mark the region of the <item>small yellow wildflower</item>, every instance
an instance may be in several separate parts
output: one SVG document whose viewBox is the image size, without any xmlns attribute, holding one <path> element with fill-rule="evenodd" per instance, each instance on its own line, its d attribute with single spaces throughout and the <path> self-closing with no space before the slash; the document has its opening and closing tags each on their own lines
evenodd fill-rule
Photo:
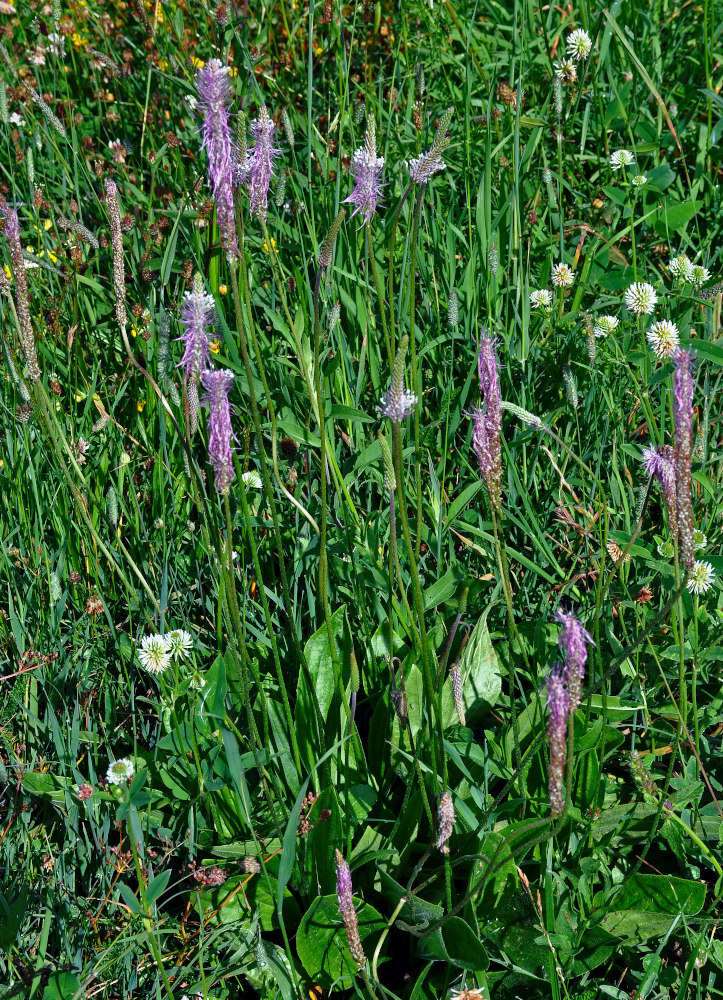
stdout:
<svg viewBox="0 0 723 1000">
<path fill-rule="evenodd" d="M 205 67 L 205 61 L 199 59 L 194 55 L 191 59 L 191 63 L 194 69 L 199 69 Z"/>
<path fill-rule="evenodd" d="M 137 405 L 137 410 L 139 413 L 142 412 L 146 404 L 146 400 L 138 400 Z"/>
<path fill-rule="evenodd" d="M 233 78 L 237 77 L 238 73 L 238 68 L 235 66 L 231 66 L 229 70 L 229 75 L 232 79 Z"/>
<path fill-rule="evenodd" d="M 10 265 L 5 264 L 5 273 L 8 280 L 8 281 L 12 281 L 13 279 L 12 272 L 9 266 Z"/>
<path fill-rule="evenodd" d="M 317 56 L 321 56 L 323 53 L 323 49 L 321 46 L 317 46 L 314 50 L 314 54 Z"/>
<path fill-rule="evenodd" d="M 164 72 L 168 69 L 169 65 L 168 60 L 164 58 L 161 58 L 158 63 L 158 69 Z"/>
<path fill-rule="evenodd" d="M 218 354 L 220 350 L 220 340 L 215 338 L 209 345 L 209 350 L 214 354 Z"/>
<path fill-rule="evenodd" d="M 135 325 L 132 324 L 130 328 L 130 332 L 133 337 L 137 337 L 138 331 L 135 326 Z"/>
<path fill-rule="evenodd" d="M 222 283 L 219 287 L 219 294 L 223 296 L 227 294 L 228 290 L 226 285 Z"/>
<path fill-rule="evenodd" d="M 271 237 L 271 243 L 273 251 L 278 254 L 279 250 L 276 246 L 276 242 L 274 238 L 275 237 Z M 264 240 L 263 246 L 263 250 L 268 253 L 268 245 Z"/>
<path fill-rule="evenodd" d="M 73 44 L 76 49 L 80 49 L 86 47 L 88 43 L 88 40 L 86 36 L 83 36 L 77 32 L 73 32 L 71 36 L 71 40 Z"/>
</svg>

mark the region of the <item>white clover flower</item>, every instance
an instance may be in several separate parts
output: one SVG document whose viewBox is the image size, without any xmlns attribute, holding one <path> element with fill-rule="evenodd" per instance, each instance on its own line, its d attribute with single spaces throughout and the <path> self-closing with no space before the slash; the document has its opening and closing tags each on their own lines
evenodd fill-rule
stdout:
<svg viewBox="0 0 723 1000">
<path fill-rule="evenodd" d="M 707 544 L 707 538 L 703 531 L 699 529 L 694 529 L 693 537 L 694 545 L 695 550 L 701 550 L 706 548 Z"/>
<path fill-rule="evenodd" d="M 162 673 L 170 666 L 170 657 L 166 645 L 166 640 L 159 635 L 146 635 L 141 642 L 141 648 L 138 652 L 138 657 L 143 667 L 149 672 L 157 675 Z"/>
<path fill-rule="evenodd" d="M 646 175 L 642 174 L 638 174 L 633 177 L 631 182 L 633 186 L 638 187 L 642 187 L 647 183 L 648 179 Z"/>
<path fill-rule="evenodd" d="M 662 320 L 653 324 L 647 332 L 646 338 L 656 356 L 660 359 L 672 357 L 679 346 L 679 332 L 676 324 L 668 320 Z"/>
<path fill-rule="evenodd" d="M 669 539 L 658 544 L 657 549 L 659 554 L 666 559 L 671 559 L 674 554 L 674 549 L 673 542 Z"/>
<path fill-rule="evenodd" d="M 109 784 L 116 785 L 121 785 L 130 782 L 134 775 L 135 769 L 131 759 L 125 758 L 110 763 L 106 775 L 106 780 Z"/>
<path fill-rule="evenodd" d="M 634 282 L 628 288 L 625 293 L 625 300 L 627 308 L 638 315 L 643 314 L 651 314 L 658 299 L 654 287 L 648 283 L 640 282 Z"/>
<path fill-rule="evenodd" d="M 687 585 L 687 589 L 692 593 L 700 595 L 707 592 L 712 586 L 715 579 L 715 573 L 711 564 L 707 562 L 698 560 L 694 564 Z"/>
<path fill-rule="evenodd" d="M 242 474 L 242 479 L 246 487 L 254 489 L 262 489 L 262 480 L 259 474 L 256 471 L 250 470 Z"/>
<path fill-rule="evenodd" d="M 555 62 L 555 76 L 564 84 L 570 85 L 576 82 L 577 76 L 577 72 L 575 64 L 573 60 L 569 58 L 563 58 Z"/>
<path fill-rule="evenodd" d="M 575 29 L 568 35 L 566 40 L 567 52 L 570 58 L 576 61 L 583 61 L 588 57 L 592 49 L 592 42 L 589 35 L 582 29 Z"/>
<path fill-rule="evenodd" d="M 24 119 L 18 112 L 14 112 L 9 115 L 9 122 L 19 128 L 24 125 Z"/>
<path fill-rule="evenodd" d="M 692 265 L 687 276 L 688 280 L 697 288 L 700 288 L 710 280 L 711 275 L 707 268 L 700 265 Z"/>
<path fill-rule="evenodd" d="M 621 149 L 613 152 L 608 160 L 613 171 L 632 165 L 634 162 L 634 157 L 632 153 L 626 149 Z"/>
<path fill-rule="evenodd" d="M 593 329 L 594 336 L 600 338 L 605 337 L 614 332 L 617 328 L 620 322 L 618 317 L 611 315 L 603 315 L 596 320 Z"/>
<path fill-rule="evenodd" d="M 181 629 L 176 629 L 166 634 L 164 638 L 166 652 L 171 657 L 182 659 L 186 657 L 193 647 L 193 637 L 188 631 Z"/>
<path fill-rule="evenodd" d="M 191 689 L 198 691 L 202 690 L 204 683 L 204 679 L 202 675 L 196 672 L 191 677 L 189 685 Z"/>
<path fill-rule="evenodd" d="M 669 261 L 669 269 L 674 276 L 679 279 L 684 281 L 689 280 L 690 273 L 692 268 L 691 262 L 686 254 L 680 254 Z"/>
<path fill-rule="evenodd" d="M 574 281 L 574 272 L 566 263 L 559 263 L 552 268 L 552 282 L 555 288 L 563 288 L 571 286 Z"/>
<path fill-rule="evenodd" d="M 533 309 L 549 307 L 552 301 L 552 293 L 547 289 L 538 289 L 540 290 L 535 290 L 530 293 L 530 304 Z"/>
</svg>

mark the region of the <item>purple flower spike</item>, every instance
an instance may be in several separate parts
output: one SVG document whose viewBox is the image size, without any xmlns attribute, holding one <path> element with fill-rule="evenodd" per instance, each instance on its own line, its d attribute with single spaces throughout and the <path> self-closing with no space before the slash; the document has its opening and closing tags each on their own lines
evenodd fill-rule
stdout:
<svg viewBox="0 0 723 1000">
<path fill-rule="evenodd" d="M 354 185 L 352 192 L 344 201 L 353 203 L 355 207 L 352 216 L 361 213 L 366 223 L 370 223 L 375 215 L 382 188 L 381 175 L 385 159 L 377 156 L 375 118 L 369 114 L 364 146 L 353 153 L 351 168 Z"/>
<path fill-rule="evenodd" d="M 179 366 L 184 368 L 187 380 L 198 379 L 205 370 L 208 365 L 210 332 L 215 322 L 215 302 L 213 296 L 204 292 L 201 275 L 197 273 L 194 278 L 193 290 L 184 294 L 181 315 L 184 332 L 180 338 L 184 343 L 184 353 Z"/>
<path fill-rule="evenodd" d="M 498 509 L 501 502 L 501 401 L 495 345 L 494 340 L 485 334 L 480 341 L 478 359 L 478 366 L 481 394 L 486 410 L 479 408 L 473 412 L 473 445 L 478 461 L 480 472 L 487 487 L 492 505 Z"/>
<path fill-rule="evenodd" d="M 344 922 L 349 948 L 356 965 L 361 970 L 366 966 L 366 959 L 359 933 L 357 916 L 354 905 L 350 869 L 340 852 L 336 849 L 335 856 L 336 861 L 337 889 L 339 909 Z"/>
<path fill-rule="evenodd" d="M 694 565 L 694 531 L 691 492 L 691 481 L 693 398 L 694 389 L 691 368 L 692 356 L 690 351 L 679 349 L 675 356 L 675 368 L 673 378 L 675 443 L 674 458 L 676 481 L 678 530 L 681 562 L 688 571 Z"/>
<path fill-rule="evenodd" d="M 209 182 L 216 202 L 216 215 L 223 247 L 230 256 L 238 256 L 238 245 L 234 218 L 233 181 L 236 156 L 229 123 L 229 107 L 231 100 L 231 92 L 228 74 L 230 70 L 217 59 L 212 59 L 197 72 L 196 83 L 200 103 L 204 112 L 203 133 L 203 147 L 207 150 L 209 162 L 208 167 Z"/>
<path fill-rule="evenodd" d="M 677 532 L 677 505 L 674 449 L 669 445 L 661 445 L 656 448 L 646 448 L 643 452 L 642 459 L 645 470 L 648 476 L 653 477 L 660 483 L 667 511 L 670 531 L 675 536 Z"/>
<path fill-rule="evenodd" d="M 547 679 L 547 702 L 549 714 L 548 735 L 550 750 L 550 760 L 548 786 L 552 817 L 557 817 L 563 812 L 563 782 L 565 766 L 567 728 L 569 709 L 569 695 L 561 666 L 557 664 L 550 672 Z"/>
<path fill-rule="evenodd" d="M 234 477 L 234 471 L 232 457 L 232 443 L 233 436 L 231 424 L 230 407 L 228 396 L 234 377 L 232 373 L 224 370 L 206 370 L 201 377 L 202 383 L 207 394 L 201 402 L 210 406 L 208 455 L 215 472 L 215 485 L 218 493 L 227 494 Z"/>
<path fill-rule="evenodd" d="M 269 117 L 266 107 L 262 106 L 258 117 L 250 125 L 250 131 L 256 143 L 249 153 L 249 170 L 250 208 L 251 214 L 265 219 L 267 210 L 268 192 L 271 179 L 274 174 L 274 160 L 280 156 L 280 150 L 273 146 L 272 142 L 276 128 L 274 121 Z"/>
<path fill-rule="evenodd" d="M 563 681 L 567 686 L 569 709 L 571 713 L 576 711 L 582 699 L 582 692 L 587 656 L 587 644 L 593 644 L 592 638 L 579 621 L 572 613 L 559 610 L 554 617 L 563 627 L 559 637 L 559 645 L 565 656 L 565 665 L 562 672 Z"/>
</svg>

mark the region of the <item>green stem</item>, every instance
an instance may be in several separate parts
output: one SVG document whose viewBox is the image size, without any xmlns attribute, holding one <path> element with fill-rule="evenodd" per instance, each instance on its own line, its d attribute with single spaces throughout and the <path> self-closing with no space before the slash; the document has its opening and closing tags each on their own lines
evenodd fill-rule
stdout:
<svg viewBox="0 0 723 1000">
<path fill-rule="evenodd" d="M 379 310 L 388 360 L 391 368 L 393 354 L 388 332 L 385 303 L 372 242 L 371 229 L 371 224 L 367 222 L 366 227 L 368 254 L 374 282 L 376 288 Z"/>
<path fill-rule="evenodd" d="M 421 183 L 417 197 L 413 220 L 412 244 L 410 251 L 409 306 L 409 322 L 410 360 L 414 392 L 419 397 L 414 410 L 415 473 L 417 512 L 417 520 L 415 536 L 415 559 L 419 559 L 421 547 L 422 507 L 421 464 L 419 461 L 420 417 L 423 394 L 423 385 L 418 384 L 415 325 L 416 271 L 416 257 L 421 209 L 426 183 Z"/>
<path fill-rule="evenodd" d="M 302 771 L 295 725 L 291 711 L 286 683 L 281 666 L 274 626 L 267 597 L 253 528 L 251 520 L 243 477 L 239 476 L 239 480 L 242 509 L 247 528 L 248 537 L 259 591 L 267 624 L 267 632 L 271 645 L 277 680 L 285 712 L 297 776 L 301 781 Z"/>
<path fill-rule="evenodd" d="M 408 554 L 413 595 L 420 636 L 424 683 L 428 708 L 436 723 L 439 751 L 441 758 L 443 791 L 447 790 L 448 781 L 446 755 L 444 751 L 444 744 L 442 722 L 438 696 L 434 686 L 428 641 L 424 618 L 423 596 L 419 579 L 418 569 L 409 531 L 401 463 L 402 454 L 400 424 L 396 421 L 392 421 L 393 449 L 397 490 L 397 496 L 403 535 Z M 433 739 L 430 744 L 433 769 L 437 775 L 437 757 Z"/>
</svg>

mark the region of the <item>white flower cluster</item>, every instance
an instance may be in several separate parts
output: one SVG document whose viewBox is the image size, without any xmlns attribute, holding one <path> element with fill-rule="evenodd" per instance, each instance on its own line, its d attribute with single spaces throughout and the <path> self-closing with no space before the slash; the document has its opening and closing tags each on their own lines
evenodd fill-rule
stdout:
<svg viewBox="0 0 723 1000">
<path fill-rule="evenodd" d="M 698 288 L 702 288 L 710 279 L 711 275 L 708 269 L 701 265 L 697 265 L 692 263 L 686 254 L 682 253 L 671 259 L 668 266 L 671 273 L 678 281 L 687 282 Z"/>
<path fill-rule="evenodd" d="M 164 672 L 169 666 L 172 658 L 179 659 L 185 658 L 193 647 L 193 639 L 189 631 L 178 629 L 163 635 L 146 635 L 141 642 L 141 647 L 138 653 L 138 657 L 143 667 L 150 673 L 158 675 Z"/>
<path fill-rule="evenodd" d="M 134 776 L 135 770 L 133 763 L 128 757 L 111 762 L 107 770 L 106 776 L 106 780 L 109 784 L 116 785 L 121 785 L 130 782 Z"/>
</svg>

